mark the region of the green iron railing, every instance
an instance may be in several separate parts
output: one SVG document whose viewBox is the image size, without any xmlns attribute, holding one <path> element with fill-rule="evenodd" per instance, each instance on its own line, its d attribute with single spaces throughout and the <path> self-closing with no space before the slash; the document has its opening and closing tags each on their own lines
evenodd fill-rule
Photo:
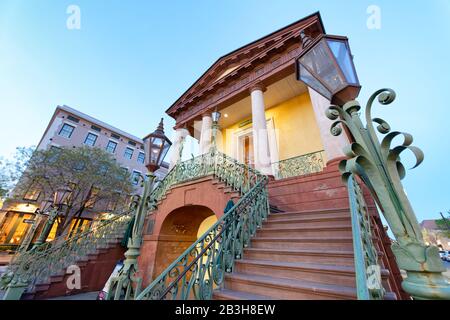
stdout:
<svg viewBox="0 0 450 320">
<path fill-rule="evenodd" d="M 354 258 L 354 262 L 356 277 L 357 296 L 358 300 L 379 300 L 384 298 L 385 291 L 382 285 L 381 278 L 381 269 L 378 262 L 378 255 L 377 250 L 373 242 L 370 218 L 367 206 L 361 189 L 354 176 L 350 175 L 347 181 L 351 213 L 351 218 L 353 238 Z"/>
<path fill-rule="evenodd" d="M 245 247 L 249 245 L 250 239 L 262 225 L 269 213 L 268 197 L 266 187 L 268 178 L 243 164 L 213 149 L 210 153 L 185 162 L 176 169 L 183 173 L 178 177 L 182 180 L 197 178 L 203 175 L 212 174 L 243 195 L 238 202 L 213 225 L 207 232 L 194 243 L 175 261 L 143 291 L 139 295 L 135 300 L 154 300 L 163 299 L 182 300 L 193 299 L 206 300 L 212 298 L 213 290 L 221 286 L 226 272 L 232 272 L 235 259 L 241 259 Z"/>
<path fill-rule="evenodd" d="M 2 277 L 0 285 L 3 289 L 16 288 L 20 288 L 18 292 L 14 293 L 14 298 L 20 298 L 21 294 L 26 290 L 33 291 L 36 285 L 48 281 L 51 276 L 65 272 L 66 268 L 100 249 L 107 247 L 111 240 L 116 240 L 123 236 L 132 218 L 134 211 L 134 202 L 131 210 L 104 221 L 92 229 L 79 234 L 65 241 L 58 243 L 58 240 L 40 245 L 28 251 L 17 254 L 8 266 L 8 269 Z M 8 299 L 8 291 L 4 298 Z"/>
<path fill-rule="evenodd" d="M 210 175 L 214 175 L 234 190 L 242 194 L 246 193 L 250 190 L 250 186 L 255 184 L 260 175 L 253 169 L 222 153 L 215 148 L 211 148 L 210 152 L 179 163 L 170 171 L 162 181 L 160 181 L 151 194 L 151 198 L 154 204 L 160 201 L 171 187 L 177 184 L 186 182 Z"/>
<path fill-rule="evenodd" d="M 293 177 L 306 175 L 323 171 L 325 164 L 324 155 L 324 151 L 319 151 L 317 152 L 311 153 L 299 156 L 273 163 L 274 173 L 276 179 L 283 179 Z"/>
</svg>

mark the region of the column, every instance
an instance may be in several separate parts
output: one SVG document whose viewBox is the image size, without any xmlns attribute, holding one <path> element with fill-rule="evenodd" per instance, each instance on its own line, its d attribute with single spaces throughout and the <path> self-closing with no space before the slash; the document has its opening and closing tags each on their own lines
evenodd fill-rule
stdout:
<svg viewBox="0 0 450 320">
<path fill-rule="evenodd" d="M 182 146 L 183 143 L 185 139 L 189 134 L 188 130 L 184 128 L 180 128 L 175 130 L 175 137 L 170 161 L 169 170 L 170 171 L 177 163 L 180 159 L 180 153 Z"/>
<path fill-rule="evenodd" d="M 312 89 L 308 87 L 309 92 L 317 124 L 319 128 L 322 142 L 327 159 L 328 164 L 329 163 L 336 160 L 341 159 L 345 156 L 343 152 L 343 148 L 350 143 L 344 131 L 338 136 L 333 136 L 330 131 L 332 121 L 326 117 L 325 113 L 328 108 L 331 104 L 330 101 Z"/>
<path fill-rule="evenodd" d="M 254 154 L 255 168 L 266 175 L 273 175 L 271 167 L 271 160 L 269 148 L 269 143 L 266 119 L 265 114 L 264 94 L 263 93 L 264 87 L 260 85 L 255 85 L 250 90 L 251 94 L 253 135 L 254 147 Z"/>
<path fill-rule="evenodd" d="M 203 154 L 208 153 L 211 145 L 212 131 L 212 119 L 211 114 L 207 113 L 202 116 L 202 122 L 200 138 L 199 147 L 199 154 Z"/>
</svg>

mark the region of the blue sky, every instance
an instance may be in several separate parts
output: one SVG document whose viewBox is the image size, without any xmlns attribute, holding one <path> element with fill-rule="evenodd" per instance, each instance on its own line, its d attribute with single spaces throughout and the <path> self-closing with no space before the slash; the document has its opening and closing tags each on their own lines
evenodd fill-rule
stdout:
<svg viewBox="0 0 450 320">
<path fill-rule="evenodd" d="M 425 161 L 419 168 L 409 171 L 404 183 L 419 220 L 438 217 L 438 212 L 450 209 L 448 197 L 450 145 L 447 117 L 450 65 L 447 58 L 450 47 L 450 0 L 399 1 L 363 0 L 348 1 L 281 1 L 228 0 L 224 1 L 200 0 L 183 1 L 59 0 L 0 0 L 0 95 L 1 125 L 0 156 L 9 157 L 17 146 L 27 146 L 37 144 L 57 104 L 66 104 L 138 136 L 143 136 L 153 130 L 166 109 L 220 56 L 316 11 L 320 11 L 328 33 L 349 36 L 359 77 L 363 87 L 359 99 L 363 104 L 372 92 L 381 87 L 391 87 L 397 91 L 398 98 L 392 106 L 375 108 L 374 114 L 387 120 L 395 130 L 404 130 L 413 134 L 417 145 L 425 151 Z M 66 29 L 67 8 L 71 3 L 81 8 L 81 30 Z M 381 30 L 369 30 L 365 24 L 369 16 L 366 11 L 369 5 L 377 5 L 381 10 Z M 167 118 L 169 127 L 175 123 Z"/>
</svg>

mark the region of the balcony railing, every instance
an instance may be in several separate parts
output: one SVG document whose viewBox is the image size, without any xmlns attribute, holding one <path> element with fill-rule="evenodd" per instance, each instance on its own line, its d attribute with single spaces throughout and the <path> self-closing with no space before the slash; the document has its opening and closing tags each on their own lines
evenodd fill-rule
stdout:
<svg viewBox="0 0 450 320">
<path fill-rule="evenodd" d="M 319 172 L 323 171 L 325 164 L 325 159 L 324 150 L 316 152 L 307 154 L 291 158 L 277 162 L 272 164 L 274 171 L 274 175 L 276 179 L 284 179 L 292 177 L 301 176 Z"/>
</svg>

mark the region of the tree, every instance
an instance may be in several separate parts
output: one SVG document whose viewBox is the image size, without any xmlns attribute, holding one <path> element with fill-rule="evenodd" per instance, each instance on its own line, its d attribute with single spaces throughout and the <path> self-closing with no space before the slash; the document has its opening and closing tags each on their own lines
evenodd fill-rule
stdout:
<svg viewBox="0 0 450 320">
<path fill-rule="evenodd" d="M 445 217 L 441 212 L 442 219 L 439 219 L 435 220 L 436 225 L 442 235 L 448 238 L 450 238 L 450 219 Z"/>
<path fill-rule="evenodd" d="M 0 200 L 4 198 L 7 194 L 8 192 L 8 182 L 9 180 L 7 176 L 6 171 L 4 160 L 0 158 Z"/>
<path fill-rule="evenodd" d="M 13 193 L 13 197 L 26 198 L 28 194 L 36 196 L 41 200 L 52 199 L 56 191 L 67 190 L 68 195 L 58 214 L 58 224 L 56 235 L 60 236 L 70 225 L 73 219 L 79 218 L 87 210 L 121 210 L 125 205 L 125 198 L 134 191 L 129 173 L 121 168 L 111 155 L 102 149 L 86 147 L 72 148 L 53 148 L 46 150 L 34 152 L 25 169 Z"/>
<path fill-rule="evenodd" d="M 29 160 L 35 149 L 35 147 L 20 147 L 16 148 L 16 151 L 11 160 L 6 160 L 0 157 L 0 197 L 3 198 L 12 190 L 19 180 L 27 166 Z"/>
</svg>

